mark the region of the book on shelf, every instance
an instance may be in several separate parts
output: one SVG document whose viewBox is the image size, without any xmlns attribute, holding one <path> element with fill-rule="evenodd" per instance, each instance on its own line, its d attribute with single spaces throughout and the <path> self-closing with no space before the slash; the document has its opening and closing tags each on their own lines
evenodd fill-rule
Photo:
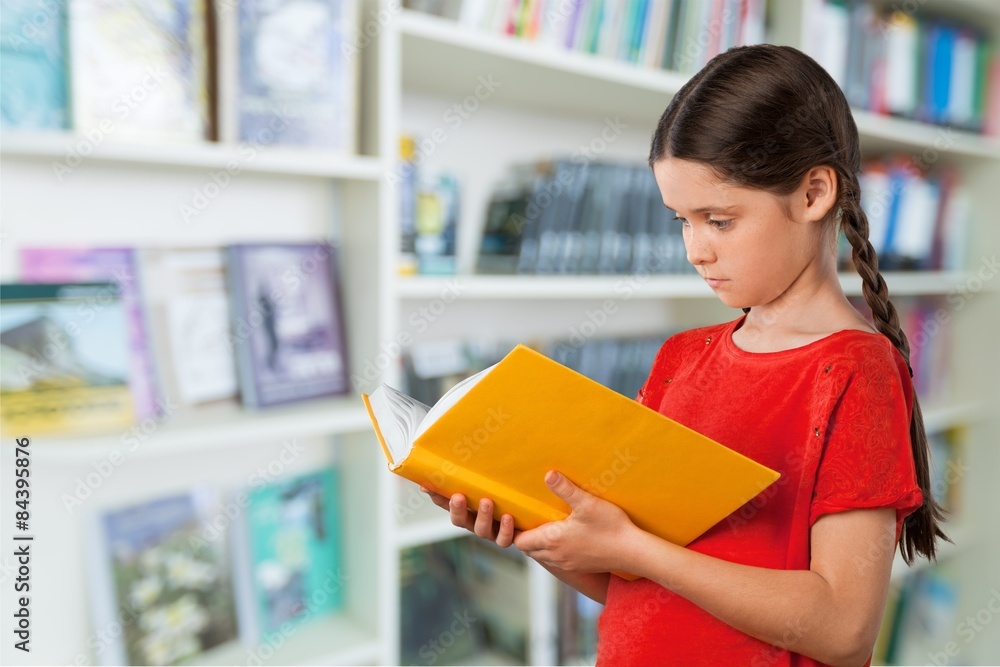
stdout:
<svg viewBox="0 0 1000 667">
<path fill-rule="evenodd" d="M 81 0 L 69 3 L 70 62 L 73 120 L 73 129 L 82 133 L 113 134 L 117 138 L 168 141 L 183 140 L 196 141 L 209 138 L 214 134 L 210 109 L 210 72 L 208 22 L 208 0 L 172 0 L 163 4 L 146 0 Z"/>
<path fill-rule="evenodd" d="M 127 318 L 129 369 L 129 384 L 132 396 L 135 417 L 137 421 L 157 417 L 163 410 L 158 393 L 158 386 L 138 273 L 137 251 L 132 248 L 73 248 L 67 247 L 21 248 L 20 257 L 20 279 L 30 283 L 46 283 L 100 281 L 108 280 L 116 283 Z"/>
<path fill-rule="evenodd" d="M 0 59 L 3 63 L 0 73 L 0 128 L 33 131 L 60 130 L 67 128 L 69 123 L 66 22 L 66 1 L 58 0 L 42 4 L 25 0 L 0 0 Z"/>
<path fill-rule="evenodd" d="M 673 212 L 663 207 L 655 180 L 647 166 L 609 163 L 588 163 L 561 158 L 514 166 L 494 190 L 487 210 L 476 269 L 481 273 L 572 274 L 618 274 L 643 271 L 651 273 L 691 273 L 695 269 L 687 262 L 680 226 L 672 221 Z"/>
<path fill-rule="evenodd" d="M 359 48 L 356 43 L 358 15 L 357 0 L 247 0 L 233 5 L 221 4 L 217 9 L 219 56 L 220 118 L 223 140 L 261 145 L 280 144 L 302 146 L 352 154 L 357 150 Z"/>
<path fill-rule="evenodd" d="M 494 519 L 506 513 L 513 515 L 516 529 L 528 529 L 569 516 L 569 506 L 550 491 L 542 478 L 554 468 L 585 489 L 621 507 L 640 528 L 683 546 L 772 484 L 779 474 L 631 399 L 605 387 L 521 344 L 499 362 L 455 386 L 431 408 L 384 384 L 363 399 L 391 471 L 445 495 L 465 493 L 473 507 L 483 498 L 494 499 Z"/>
<path fill-rule="evenodd" d="M 272 634 L 289 627 L 297 628 L 342 607 L 344 593 L 341 578 L 342 537 L 339 518 L 342 505 L 339 471 L 335 468 L 328 468 L 248 489 L 246 508 L 233 525 L 234 578 L 240 634 L 246 646 L 255 646 Z"/>
<path fill-rule="evenodd" d="M 226 270 L 223 251 L 217 247 L 140 248 L 140 275 L 161 387 L 160 394 L 183 411 L 199 405 L 236 402 L 238 384 L 230 330 L 229 297 L 226 286 Z"/>
<path fill-rule="evenodd" d="M 557 647 L 558 665 L 575 665 L 592 664 L 596 661 L 597 641 L 597 623 L 604 606 L 573 588 L 561 582 L 557 585 L 557 629 L 558 643 Z"/>
<path fill-rule="evenodd" d="M 502 658 L 501 664 L 526 664 L 529 659 L 528 651 L 530 607 L 529 574 L 526 557 L 513 550 L 506 550 L 474 538 L 457 538 L 404 549 L 400 555 L 400 664 L 467 664 L 485 654 Z M 447 638 L 433 642 L 437 637 Z"/>
<path fill-rule="evenodd" d="M 436 3 L 425 0 L 410 0 L 408 6 L 448 17 L 455 17 L 460 24 L 474 30 L 512 36 L 547 47 L 592 54 L 613 60 L 656 68 L 671 69 L 689 73 L 697 71 L 715 55 L 735 45 L 763 42 L 765 9 L 763 0 L 721 0 L 713 2 L 696 0 L 622 0 L 618 3 L 601 0 L 513 0 L 509 2 L 483 2 L 479 0 L 463 0 L 456 12 L 446 3 Z M 706 25 L 717 27 L 704 34 Z"/>
<path fill-rule="evenodd" d="M 95 648 L 97 662 L 104 665 L 139 664 L 174 665 L 195 659 L 205 651 L 238 638 L 227 541 L 221 534 L 209 540 L 204 529 L 222 511 L 217 492 L 209 486 L 199 486 L 190 490 L 96 513 L 88 537 L 88 569 L 94 628 L 120 627 L 120 633 L 109 633 Z"/>
<path fill-rule="evenodd" d="M 326 396 L 342 395 L 350 391 L 340 283 L 336 249 L 327 243 L 233 245 L 226 248 L 232 311 L 231 331 L 239 370 L 240 393 L 243 404 L 250 407 L 262 407 Z"/>
<path fill-rule="evenodd" d="M 820 0 L 810 6 L 811 20 L 806 42 L 810 52 L 841 86 L 850 104 L 856 108 L 969 131 L 996 134 L 1000 110 L 996 100 L 995 70 L 1000 59 L 993 40 L 980 27 L 958 20 L 908 11 L 895 6 L 879 8 L 868 2 L 836 0 Z"/>
<path fill-rule="evenodd" d="M 60 432 L 82 433 L 126 427 L 133 422 L 133 402 L 129 384 L 129 348 L 126 313 L 117 284 L 107 282 L 88 283 L 18 284 L 0 284 L 0 346 L 4 352 L 0 375 L 0 421 L 5 432 L 33 434 Z"/>
</svg>

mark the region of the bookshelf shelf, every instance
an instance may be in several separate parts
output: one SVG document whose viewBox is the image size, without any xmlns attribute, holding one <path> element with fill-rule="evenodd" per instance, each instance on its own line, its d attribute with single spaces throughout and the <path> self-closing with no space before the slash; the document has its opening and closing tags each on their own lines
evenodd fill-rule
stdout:
<svg viewBox="0 0 1000 667">
<path fill-rule="evenodd" d="M 402 62 L 403 83 L 406 87 L 460 99 L 474 93 L 481 77 L 492 76 L 499 85 L 490 94 L 491 103 L 514 105 L 521 109 L 558 113 L 562 115 L 619 116 L 645 122 L 658 118 L 670 96 L 677 92 L 689 77 L 677 72 L 652 69 L 585 53 L 573 52 L 512 37 L 476 32 L 449 20 L 405 9 L 399 18 L 403 49 L 408 55 Z M 957 156 L 1000 159 L 1000 140 L 977 134 L 854 109 L 855 120 L 865 148 L 922 149 L 933 147 L 939 152 Z M 504 82 L 517 82 L 516 86 L 504 86 Z M 450 76 L 440 76 L 441 71 L 448 71 Z"/>
<path fill-rule="evenodd" d="M 714 297 L 714 293 L 698 275 L 660 275 L 624 274 L 594 276 L 586 275 L 558 276 L 514 275 L 510 276 L 472 275 L 441 277 L 417 276 L 399 280 L 397 290 L 400 298 L 408 300 L 425 300 L 438 298 L 446 292 L 458 299 L 522 300 L 527 299 L 643 299 L 686 298 L 697 299 Z M 969 280 L 970 274 L 962 272 L 887 272 L 883 274 L 891 295 L 945 295 L 962 288 Z M 861 295 L 861 279 L 857 275 L 844 273 L 840 279 L 848 295 Z"/>
<path fill-rule="evenodd" d="M 943 431 L 953 427 L 972 422 L 977 422 L 990 415 L 990 406 L 985 402 L 970 402 L 968 403 L 960 403 L 949 406 L 932 406 L 925 409 L 923 413 L 926 432 L 931 433 Z"/>
<path fill-rule="evenodd" d="M 0 145 L 0 153 L 6 158 L 12 157 L 65 162 L 69 154 L 80 155 L 84 161 L 160 167 L 165 166 L 194 169 L 229 169 L 231 173 L 251 172 L 264 174 L 332 178 L 360 181 L 377 181 L 385 171 L 378 158 L 367 156 L 350 156 L 320 151 L 279 146 L 225 145 L 211 142 L 162 144 L 128 142 L 109 139 L 95 143 L 85 137 L 67 133 L 21 134 L 5 134 Z"/>
<path fill-rule="evenodd" d="M 376 662 L 381 651 L 377 638 L 377 633 L 349 617 L 342 615 L 336 615 L 326 618 L 320 618 L 311 623 L 278 638 L 272 642 L 263 641 L 253 647 L 234 641 L 197 657 L 196 664 L 205 665 L 257 664 L 262 665 L 358 665 Z"/>
<path fill-rule="evenodd" d="M 441 517 L 433 519 L 427 519 L 405 525 L 396 531 L 396 544 L 399 549 L 403 549 L 471 534 L 467 531 L 451 524 L 446 513 L 438 508 Z"/>
<path fill-rule="evenodd" d="M 292 406 L 257 412 L 246 411 L 239 407 L 230 405 L 202 409 L 195 415 L 178 417 L 176 422 L 164 421 L 161 425 L 141 423 L 123 432 L 88 435 L 74 437 L 41 435 L 31 438 L 36 460 L 47 463 L 71 465 L 104 459 L 118 449 L 127 460 L 142 459 L 202 451 L 208 448 L 240 448 L 249 442 L 273 440 L 283 441 L 316 436 L 358 432 L 370 429 L 370 422 L 359 397 L 318 400 Z"/>
</svg>

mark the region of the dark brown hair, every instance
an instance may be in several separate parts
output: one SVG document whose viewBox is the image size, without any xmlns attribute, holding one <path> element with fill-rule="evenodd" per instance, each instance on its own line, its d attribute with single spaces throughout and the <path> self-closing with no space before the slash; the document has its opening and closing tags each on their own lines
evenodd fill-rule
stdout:
<svg viewBox="0 0 1000 667">
<path fill-rule="evenodd" d="M 837 173 L 840 228 L 853 248 L 853 262 L 863 281 L 863 293 L 877 328 L 896 347 L 909 364 L 909 344 L 878 268 L 877 256 L 868 239 L 869 223 L 860 203 L 859 175 L 861 158 L 857 128 L 844 94 L 829 74 L 813 59 L 793 47 L 764 44 L 732 48 L 712 59 L 680 89 L 662 115 L 653 135 L 649 158 L 650 167 L 666 156 L 705 163 L 725 182 L 737 186 L 764 190 L 783 197 L 793 193 L 811 168 L 825 164 Z M 936 538 L 948 539 L 939 526 L 944 513 L 931 492 L 929 474 L 929 449 L 921 409 L 914 391 L 910 436 L 918 483 L 923 494 L 923 505 L 905 520 L 899 547 L 906 562 L 911 563 L 917 554 L 934 559 Z M 834 221 L 835 208 L 831 208 L 828 222 Z"/>
</svg>

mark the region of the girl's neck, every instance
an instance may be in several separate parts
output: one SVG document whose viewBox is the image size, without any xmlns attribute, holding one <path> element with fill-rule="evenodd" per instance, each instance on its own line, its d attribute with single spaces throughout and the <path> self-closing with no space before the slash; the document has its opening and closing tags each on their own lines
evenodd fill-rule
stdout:
<svg viewBox="0 0 1000 667">
<path fill-rule="evenodd" d="M 769 303 L 752 307 L 741 327 L 733 335 L 734 343 L 742 349 L 752 352 L 765 352 L 778 351 L 804 345 L 843 329 L 856 329 L 875 333 L 875 331 L 847 299 L 840 284 L 835 265 L 832 261 L 828 267 L 809 265 L 781 295 Z"/>
</svg>

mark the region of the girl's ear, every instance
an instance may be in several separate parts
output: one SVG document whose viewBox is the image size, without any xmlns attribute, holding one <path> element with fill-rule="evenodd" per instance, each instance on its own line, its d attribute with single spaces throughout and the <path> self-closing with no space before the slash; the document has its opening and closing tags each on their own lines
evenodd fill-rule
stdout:
<svg viewBox="0 0 1000 667">
<path fill-rule="evenodd" d="M 825 165 L 814 167 L 804 176 L 799 189 L 801 196 L 800 201 L 804 206 L 803 211 L 805 219 L 809 221 L 820 221 L 825 219 L 837 203 L 838 183 L 837 173 L 831 168 Z"/>
</svg>

